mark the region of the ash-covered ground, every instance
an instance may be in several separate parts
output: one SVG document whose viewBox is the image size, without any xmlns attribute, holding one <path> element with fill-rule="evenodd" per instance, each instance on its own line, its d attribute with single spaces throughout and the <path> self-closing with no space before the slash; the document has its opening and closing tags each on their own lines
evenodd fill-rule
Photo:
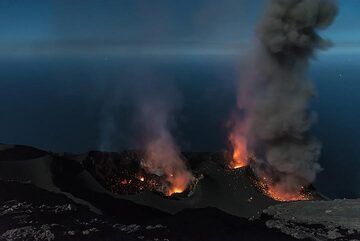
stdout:
<svg viewBox="0 0 360 241">
<path fill-rule="evenodd" d="M 359 240 L 360 200 L 326 201 L 307 201 L 288 203 L 279 203 L 266 196 L 254 181 L 254 177 L 250 169 L 229 170 L 224 166 L 225 153 L 183 153 L 198 181 L 190 190 L 183 194 L 167 198 L 147 183 L 158 182 L 158 178 L 142 172 L 138 164 L 141 158 L 141 152 L 130 151 L 118 153 L 91 152 L 80 155 L 52 153 L 25 146 L 0 145 L 0 240 L 191 240 L 294 240 L 298 239 L 313 240 Z M 314 199 L 322 199 L 320 194 L 312 190 Z"/>
</svg>

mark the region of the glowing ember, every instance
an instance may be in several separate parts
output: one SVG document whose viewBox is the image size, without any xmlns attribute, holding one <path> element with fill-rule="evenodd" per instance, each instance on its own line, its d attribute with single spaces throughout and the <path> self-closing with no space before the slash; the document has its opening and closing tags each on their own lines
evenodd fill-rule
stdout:
<svg viewBox="0 0 360 241">
<path fill-rule="evenodd" d="M 310 200 L 312 199 L 309 194 L 308 196 L 305 192 L 304 186 L 299 189 L 301 190 L 285 190 L 285 188 L 280 185 L 272 184 L 268 184 L 266 180 L 268 179 L 264 178 L 263 179 L 263 180 L 259 182 L 259 185 L 262 190 L 266 195 L 275 200 L 282 202 L 293 201 L 297 201 Z"/>
<path fill-rule="evenodd" d="M 248 165 L 248 157 L 247 146 L 245 138 L 234 133 L 231 133 L 229 138 L 231 143 L 233 147 L 233 159 L 228 166 L 232 169 L 236 169 L 244 167 Z"/>
<path fill-rule="evenodd" d="M 179 149 L 175 144 L 170 133 L 164 130 L 158 137 L 147 144 L 145 156 L 141 163 L 142 168 L 148 173 L 154 174 L 158 176 L 163 178 L 165 182 L 161 191 L 165 195 L 169 196 L 174 193 L 178 193 L 182 192 L 187 189 L 188 185 L 190 184 L 193 177 L 190 170 L 188 169 Z"/>
<path fill-rule="evenodd" d="M 276 200 L 281 201 L 295 201 L 306 200 L 310 200 L 310 198 L 306 196 L 306 195 L 299 192 L 295 193 L 283 192 L 280 190 L 276 188 L 270 187 L 267 192 L 269 196 Z"/>
<path fill-rule="evenodd" d="M 262 180 L 258 181 L 260 187 L 266 195 L 277 201 L 291 201 L 308 200 L 312 198 L 305 194 L 303 186 L 297 190 L 290 190 L 282 185 L 274 184 L 271 178 L 267 178 L 259 173 L 255 173 Z M 249 155 L 247 148 L 247 143 L 246 139 L 242 135 L 242 129 L 238 127 L 230 134 L 229 139 L 233 147 L 233 153 L 232 160 L 229 164 L 229 168 L 234 169 L 238 169 L 249 165 L 249 160 L 255 160 L 255 156 Z"/>
<path fill-rule="evenodd" d="M 170 162 L 161 161 L 157 168 L 149 169 L 154 166 L 145 166 L 143 161 L 147 156 L 142 152 L 134 152 L 126 151 L 117 154 L 113 153 L 107 153 L 93 152 L 87 157 L 86 161 L 89 165 L 89 169 L 92 173 L 106 189 L 110 190 L 112 193 L 122 195 L 135 195 L 144 192 L 151 192 L 163 196 L 168 196 L 172 199 L 178 199 L 187 197 L 192 195 L 197 183 L 202 179 L 202 175 L 198 174 L 193 175 L 185 163 L 186 159 L 179 154 L 176 158 L 181 158 L 181 162 Z M 181 195 L 173 195 L 181 193 Z M 165 165 L 169 163 L 172 165 Z"/>
<path fill-rule="evenodd" d="M 181 189 L 173 188 L 174 189 L 170 189 L 167 195 L 170 196 L 174 194 L 181 193 L 185 190 Z"/>
<path fill-rule="evenodd" d="M 192 179 L 192 175 L 187 172 L 179 172 L 175 174 L 170 174 L 170 175 L 167 179 L 167 180 L 170 184 L 170 186 L 167 191 L 167 196 L 170 196 L 176 193 L 180 193 L 184 192 L 187 188 Z"/>
</svg>

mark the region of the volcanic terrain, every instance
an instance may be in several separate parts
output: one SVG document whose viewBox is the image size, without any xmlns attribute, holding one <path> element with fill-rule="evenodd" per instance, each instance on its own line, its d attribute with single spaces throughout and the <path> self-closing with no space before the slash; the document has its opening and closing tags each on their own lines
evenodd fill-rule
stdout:
<svg viewBox="0 0 360 241">
<path fill-rule="evenodd" d="M 348 240 L 359 239 L 360 213 L 358 199 L 347 202 L 328 201 L 312 188 L 307 191 L 311 198 L 318 201 L 304 201 L 292 203 L 280 203 L 266 195 L 250 168 L 231 170 L 225 166 L 228 156 L 227 152 L 211 153 L 182 153 L 194 175 L 194 180 L 185 192 L 167 196 L 161 191 L 165 182 L 161 177 L 146 173 L 139 164 L 143 155 L 141 151 L 127 151 L 116 153 L 91 152 L 77 155 L 64 153 L 53 153 L 26 146 L 12 145 L 0 145 L 0 240 L 225 240 L 293 240 L 301 238 L 316 240 Z M 352 218 L 347 222 L 338 221 L 348 218 L 349 212 Z M 346 206 L 346 212 L 337 211 Z M 303 208 L 311 211 L 301 212 Z"/>
</svg>

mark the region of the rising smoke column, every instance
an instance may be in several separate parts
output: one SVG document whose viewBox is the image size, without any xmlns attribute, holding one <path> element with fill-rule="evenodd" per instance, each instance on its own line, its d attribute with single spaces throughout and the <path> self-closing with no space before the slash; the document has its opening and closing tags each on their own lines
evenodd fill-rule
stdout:
<svg viewBox="0 0 360 241">
<path fill-rule="evenodd" d="M 301 189 L 314 181 L 317 173 L 321 168 L 318 162 L 321 147 L 320 143 L 310 136 L 308 132 L 316 116 L 308 110 L 309 103 L 315 92 L 312 82 L 308 79 L 307 74 L 310 60 L 317 49 L 326 49 L 331 44 L 319 36 L 317 31 L 328 27 L 333 21 L 338 11 L 336 2 L 329 0 L 271 0 L 258 29 L 259 46 L 253 54 L 250 62 L 252 63 L 246 77 L 240 85 L 238 100 L 238 108 L 244 113 L 245 117 L 234 125 L 230 138 L 236 152 L 236 141 L 247 141 L 240 146 L 247 149 L 245 155 L 252 152 L 257 156 L 256 160 L 252 163 L 257 175 L 266 180 L 271 194 L 280 196 L 284 199 L 296 199 L 296 195 Z M 241 159 L 247 159 L 243 155 Z"/>
<path fill-rule="evenodd" d="M 149 172 L 161 176 L 165 176 L 168 183 L 168 188 L 164 191 L 166 195 L 170 195 L 174 193 L 180 193 L 184 191 L 192 180 L 192 175 L 188 169 L 184 161 L 181 157 L 181 153 L 179 148 L 176 144 L 172 135 L 169 129 L 170 120 L 175 108 L 169 100 L 163 100 L 152 98 L 142 103 L 141 108 L 141 117 L 143 130 L 143 134 L 145 139 L 145 157 L 141 164 Z"/>
</svg>

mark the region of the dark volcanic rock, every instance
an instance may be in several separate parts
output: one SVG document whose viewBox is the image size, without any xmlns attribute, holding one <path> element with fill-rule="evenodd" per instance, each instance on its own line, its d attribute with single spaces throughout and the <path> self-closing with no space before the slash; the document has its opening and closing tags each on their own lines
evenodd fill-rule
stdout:
<svg viewBox="0 0 360 241">
<path fill-rule="evenodd" d="M 45 156 L 45 155 L 49 154 L 48 152 L 31 147 L 27 146 L 19 145 L 6 145 L 2 144 L 1 146 L 0 144 L 0 161 L 19 161 L 33 159 Z"/>
<path fill-rule="evenodd" d="M 117 153 L 91 152 L 84 155 L 78 155 L 47 153 L 41 157 L 33 159 L 34 155 L 29 155 L 29 159 L 23 158 L 19 161 L 0 161 L 0 177 L 7 180 L 28 181 L 39 187 L 51 191 L 68 193 L 75 199 L 80 199 L 94 210 L 106 201 L 109 207 L 104 211 L 116 215 L 112 210 L 112 206 L 130 201 L 143 206 L 148 206 L 172 214 L 188 208 L 198 208 L 215 207 L 228 213 L 241 217 L 254 218 L 260 215 L 263 209 L 278 202 L 270 198 L 262 191 L 254 180 L 251 170 L 247 168 L 232 170 L 225 168 L 228 158 L 226 153 L 182 153 L 196 177 L 193 186 L 180 195 L 175 195 L 171 198 L 165 198 L 161 191 L 164 179 L 155 175 L 147 174 L 141 169 L 139 164 L 143 156 L 143 152 L 133 151 L 125 151 Z M 4 151 L 8 152 L 9 148 L 3 145 L 0 154 Z M 145 177 L 145 181 L 141 181 L 140 176 Z"/>
<path fill-rule="evenodd" d="M 255 221 L 250 222 L 246 219 L 241 219 L 231 215 L 229 215 L 215 208 L 206 208 L 202 209 L 190 209 L 182 211 L 170 218 L 165 224 L 175 233 L 171 233 L 170 240 L 180 240 L 184 241 L 189 240 L 209 240 L 213 241 L 224 240 L 245 240 L 249 241 L 268 240 L 275 240 L 280 241 L 285 240 L 293 240 L 291 237 L 284 235 L 279 232 L 272 232 L 275 230 L 270 230 L 265 228 L 263 223 Z"/>
<path fill-rule="evenodd" d="M 279 241 L 292 239 L 288 236 L 266 228 L 264 224 L 252 222 L 229 215 L 217 209 L 212 208 L 193 210 L 186 210 L 174 215 L 155 215 L 158 213 L 148 213 L 147 223 L 142 222 L 140 215 L 136 217 L 139 222 L 124 224 L 118 221 L 123 220 L 131 215 L 131 211 L 135 213 L 136 206 L 120 217 L 110 217 L 106 215 L 98 215 L 90 211 L 87 207 L 80 205 L 63 195 L 49 192 L 38 188 L 30 184 L 0 181 L 0 240 L 110 240 L 164 240 L 194 241 L 215 240 L 237 240 L 241 238 L 247 240 L 274 240 Z"/>
<path fill-rule="evenodd" d="M 265 210 L 262 218 L 266 223 L 269 228 L 279 229 L 283 232 L 299 239 L 308 238 L 315 240 L 360 240 L 360 199 L 354 200 L 345 200 L 321 201 L 315 201 L 299 202 L 285 203 L 269 207 Z"/>
<path fill-rule="evenodd" d="M 52 167 L 53 178 L 54 184 L 64 192 L 69 193 L 90 203 L 104 214 L 108 216 L 113 217 L 122 222 L 128 224 L 133 222 L 142 223 L 146 223 L 149 218 L 167 216 L 167 214 L 156 209 L 150 208 L 131 202 L 132 201 L 117 198 L 105 191 L 95 190 L 86 183 L 79 174 L 83 173 L 83 169 L 76 171 L 70 171 L 76 169 L 77 169 L 79 164 L 70 162 L 58 156 L 54 161 Z"/>
<path fill-rule="evenodd" d="M 169 185 L 170 185 L 164 176 L 160 176 L 146 172 L 146 170 L 142 168 L 140 164 L 143 158 L 144 153 L 137 151 L 125 151 L 117 153 L 108 153 L 91 151 L 83 162 L 83 165 L 103 187 L 115 194 L 121 195 L 138 194 L 147 191 L 157 194 L 165 198 L 180 199 L 191 195 L 193 190 L 200 179 L 201 175 L 193 172 L 194 177 L 188 188 L 180 194 L 174 194 L 169 197 L 165 195 L 167 193 Z"/>
<path fill-rule="evenodd" d="M 334 211 L 345 210 L 349 203 L 340 203 L 332 208 L 324 210 L 324 203 L 316 202 L 303 202 L 272 206 L 280 203 L 265 195 L 257 184 L 250 168 L 231 170 L 225 169 L 226 153 L 183 153 L 193 172 L 202 177 L 197 184 L 191 189 L 192 195 L 185 195 L 174 198 L 167 198 L 144 185 L 137 175 L 144 175 L 146 179 L 150 178 L 147 173 L 142 173 L 139 164 L 142 157 L 142 152 L 130 151 L 112 153 L 92 152 L 80 155 L 51 153 L 25 146 L 0 145 L 0 240 L 153 240 L 181 240 L 185 241 L 222 240 L 292 240 L 296 238 L 308 238 L 319 240 L 324 237 L 331 237 L 340 240 L 348 240 L 352 238 L 359 238 L 355 228 L 347 229 L 340 225 L 330 229 L 325 224 L 314 221 L 333 213 L 338 213 L 334 220 L 341 221 L 351 218 L 356 221 L 358 217 L 353 208 L 358 208 L 357 204 L 350 209 L 351 213 Z M 309 215 L 301 210 L 316 209 L 323 215 Z M 124 178 L 130 180 L 137 180 L 136 186 L 118 182 Z M 156 182 L 161 182 L 160 177 L 151 177 Z M 267 207 L 268 212 L 257 219 Z M 140 184 L 145 190 L 137 190 Z M 314 235 L 303 235 L 309 233 Z"/>
<path fill-rule="evenodd" d="M 0 181 L 0 240 L 131 240 L 136 240 L 136 237 L 132 237 L 125 233 L 113 228 L 111 223 L 100 216 L 93 213 L 86 207 L 75 203 L 64 195 L 52 193 L 38 188 L 30 184 L 25 184 L 14 182 L 8 182 Z"/>
<path fill-rule="evenodd" d="M 155 175 L 147 174 L 138 166 L 143 157 L 143 153 L 135 151 L 125 151 L 118 153 L 112 153 L 90 152 L 83 162 L 85 168 L 102 186 L 117 197 L 133 201 L 139 204 L 154 207 L 170 213 L 175 213 L 187 208 L 196 208 L 215 207 L 232 214 L 242 217 L 254 217 L 261 213 L 263 209 L 277 202 L 265 195 L 255 182 L 251 170 L 247 168 L 235 170 L 230 170 L 225 168 L 226 160 L 226 153 L 185 153 L 183 154 L 196 178 L 193 186 L 178 197 L 176 202 L 161 195 L 161 187 L 157 187 L 163 183 L 163 180 Z M 145 182 L 140 181 L 138 177 L 145 177 Z"/>
</svg>

